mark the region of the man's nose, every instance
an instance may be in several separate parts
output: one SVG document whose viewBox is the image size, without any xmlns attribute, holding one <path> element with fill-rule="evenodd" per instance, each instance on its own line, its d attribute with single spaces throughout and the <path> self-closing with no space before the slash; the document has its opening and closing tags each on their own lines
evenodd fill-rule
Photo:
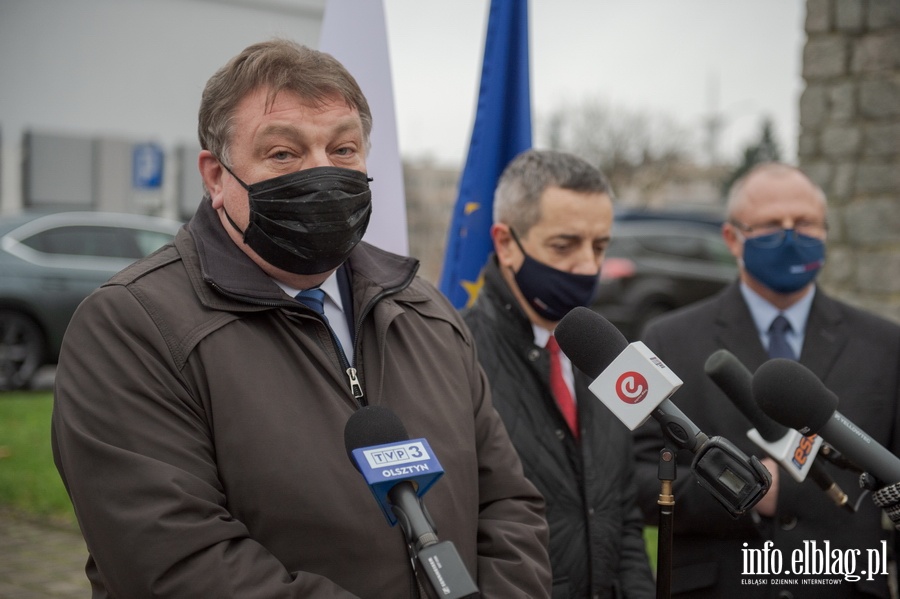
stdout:
<svg viewBox="0 0 900 599">
<path fill-rule="evenodd" d="M 310 151 L 304 163 L 303 168 L 310 168 L 328 166 L 335 166 L 329 154 L 325 148 Z"/>
<path fill-rule="evenodd" d="M 589 244 L 586 245 L 580 249 L 575 257 L 576 259 L 573 267 L 570 271 L 574 274 L 593 275 L 599 274 L 599 261 L 598 257 L 595 253 L 593 247 Z"/>
<path fill-rule="evenodd" d="M 794 229 L 796 220 L 792 217 L 784 217 L 781 222 L 781 227 L 784 229 Z"/>
</svg>

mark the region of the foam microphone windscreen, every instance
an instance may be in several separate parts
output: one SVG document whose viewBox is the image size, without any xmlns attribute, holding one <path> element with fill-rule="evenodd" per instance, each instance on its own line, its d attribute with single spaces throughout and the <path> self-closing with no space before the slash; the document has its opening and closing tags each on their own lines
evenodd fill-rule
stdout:
<svg viewBox="0 0 900 599">
<path fill-rule="evenodd" d="M 800 431 L 818 432 L 832 416 L 838 405 L 838 398 L 808 369 L 796 361 L 784 358 L 776 358 L 766 362 L 757 369 L 752 382 L 753 395 L 761 409 L 777 422 Z"/>
<path fill-rule="evenodd" d="M 753 377 L 749 370 L 730 351 L 723 349 L 719 349 L 712 353 L 704 364 L 705 373 L 726 395 L 753 425 L 762 438 L 770 442 L 775 442 L 781 439 L 789 432 L 787 427 L 775 421 L 764 413 L 757 404 L 753 396 L 752 383 Z"/>
<path fill-rule="evenodd" d="M 360 448 L 400 442 L 408 440 L 409 436 L 402 422 L 396 414 L 388 408 L 380 406 L 364 406 L 355 412 L 348 420 L 345 426 L 344 437 L 345 447 L 350 461 L 356 465 L 352 455 L 352 451 Z"/>
<path fill-rule="evenodd" d="M 561 349 L 576 367 L 592 378 L 597 378 L 628 345 L 626 338 L 618 329 L 602 316 L 587 307 L 575 307 L 557 325 L 554 334 Z"/>
</svg>

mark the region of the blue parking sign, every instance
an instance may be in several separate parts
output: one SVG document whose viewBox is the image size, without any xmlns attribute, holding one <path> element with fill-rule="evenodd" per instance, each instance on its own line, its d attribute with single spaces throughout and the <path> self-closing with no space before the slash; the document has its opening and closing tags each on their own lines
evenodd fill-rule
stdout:
<svg viewBox="0 0 900 599">
<path fill-rule="evenodd" d="M 162 184 L 164 157 L 163 149 L 156 143 L 140 143 L 133 146 L 132 175 L 133 187 L 137 189 L 159 189 Z"/>
</svg>

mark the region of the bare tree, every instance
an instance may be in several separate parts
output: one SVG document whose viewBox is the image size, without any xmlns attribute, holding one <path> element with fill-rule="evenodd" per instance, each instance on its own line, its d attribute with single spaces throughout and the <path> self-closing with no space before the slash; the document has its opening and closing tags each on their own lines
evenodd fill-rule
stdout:
<svg viewBox="0 0 900 599">
<path fill-rule="evenodd" d="M 538 119 L 538 143 L 552 149 L 572 152 L 599 166 L 609 178 L 615 190 L 633 190 L 638 197 L 647 197 L 671 178 L 676 167 L 690 159 L 694 145 L 691 135 L 669 116 L 642 111 L 613 107 L 599 99 L 593 98 L 574 103 L 564 103 Z"/>
<path fill-rule="evenodd" d="M 759 140 L 748 144 L 744 147 L 742 161 L 734 169 L 723 184 L 722 190 L 724 196 L 735 181 L 751 170 L 756 164 L 772 161 L 777 161 L 781 159 L 781 149 L 775 131 L 774 123 L 770 117 L 766 117 L 760 122 Z"/>
</svg>

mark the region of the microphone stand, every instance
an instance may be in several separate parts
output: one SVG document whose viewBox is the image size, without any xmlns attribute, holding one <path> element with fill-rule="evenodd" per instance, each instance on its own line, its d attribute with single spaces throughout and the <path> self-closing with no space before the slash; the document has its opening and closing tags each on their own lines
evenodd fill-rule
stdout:
<svg viewBox="0 0 900 599">
<path fill-rule="evenodd" d="M 675 505 L 673 484 L 676 477 L 676 471 L 675 452 L 665 446 L 660 452 L 658 471 L 658 477 L 661 482 L 661 488 L 658 501 L 659 509 L 659 520 L 657 550 L 656 599 L 669 599 L 671 594 L 671 584 L 673 549 L 674 509 Z"/>
<path fill-rule="evenodd" d="M 704 488 L 728 511 L 732 518 L 737 518 L 757 503 L 768 490 L 771 484 L 771 476 L 755 456 L 746 456 L 742 451 L 725 439 L 717 436 L 710 438 L 696 427 L 675 405 L 670 402 L 666 407 L 657 407 L 653 416 L 660 424 L 665 437 L 682 449 L 687 449 L 695 456 L 690 470 L 696 475 L 698 483 Z M 657 599 L 670 599 L 671 586 L 674 520 L 674 482 L 676 478 L 675 451 L 667 447 L 662 447 L 658 468 L 658 477 L 661 482 L 661 490 L 658 501 L 659 509 L 659 520 L 657 554 Z"/>
</svg>

